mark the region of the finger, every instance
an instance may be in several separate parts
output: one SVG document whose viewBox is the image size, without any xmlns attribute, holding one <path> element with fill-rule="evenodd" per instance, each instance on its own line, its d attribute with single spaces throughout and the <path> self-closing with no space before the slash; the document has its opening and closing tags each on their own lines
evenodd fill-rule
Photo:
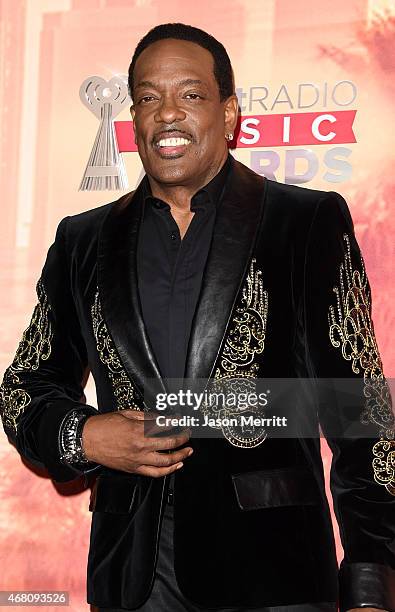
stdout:
<svg viewBox="0 0 395 612">
<path fill-rule="evenodd" d="M 144 424 L 145 431 L 145 435 L 148 437 L 152 436 L 163 431 L 170 431 L 175 428 L 170 425 L 166 425 L 160 426 L 156 425 L 156 420 L 158 416 L 157 411 L 142 411 L 131 409 L 125 409 L 119 412 L 121 415 L 129 419 L 134 421 L 138 421 L 142 424 Z"/>
<path fill-rule="evenodd" d="M 134 423 L 144 428 L 144 436 L 149 438 L 155 436 L 163 430 L 164 432 L 168 431 L 170 435 L 172 428 L 171 426 L 164 426 L 157 429 L 155 420 L 157 416 L 157 414 L 135 410 L 123 409 L 125 410 L 120 411 L 121 416 L 123 416 Z"/>
<path fill-rule="evenodd" d="M 147 448 L 150 450 L 160 451 L 161 450 L 171 450 L 179 447 L 187 443 L 190 438 L 190 432 L 188 431 L 181 434 L 171 436 L 150 438 L 147 441 Z"/>
<path fill-rule="evenodd" d="M 168 467 L 154 467 L 146 465 L 140 466 L 135 472 L 145 476 L 157 478 L 169 475 L 182 467 L 184 463 L 179 463 Z"/>
<path fill-rule="evenodd" d="M 182 462 L 193 453 L 193 449 L 190 447 L 185 447 L 185 448 L 169 453 L 164 453 L 152 452 L 144 455 L 144 462 L 146 465 L 158 467 L 167 467 L 177 463 Z"/>
<path fill-rule="evenodd" d="M 146 413 L 142 411 L 133 409 L 124 409 L 118 412 L 125 418 L 136 420 L 145 420 L 146 416 Z"/>
<path fill-rule="evenodd" d="M 161 424 L 159 425 L 155 418 L 144 422 L 144 435 L 147 437 L 167 437 L 173 435 L 173 436 L 183 432 L 186 428 L 182 428 L 169 424 Z"/>
</svg>

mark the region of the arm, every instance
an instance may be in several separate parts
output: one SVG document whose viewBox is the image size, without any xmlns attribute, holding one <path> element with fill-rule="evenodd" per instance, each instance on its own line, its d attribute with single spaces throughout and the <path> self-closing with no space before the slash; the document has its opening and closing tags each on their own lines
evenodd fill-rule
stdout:
<svg viewBox="0 0 395 612">
<path fill-rule="evenodd" d="M 87 415 L 97 415 L 97 409 L 84 403 L 83 383 L 88 367 L 87 353 L 70 288 L 70 270 L 67 259 L 66 242 L 67 217 L 59 223 L 54 242 L 50 248 L 36 289 L 38 302 L 34 309 L 30 324 L 24 332 L 12 363 L 6 370 L 0 390 L 0 411 L 5 432 L 20 454 L 34 464 L 47 469 L 51 477 L 58 482 L 72 480 L 82 473 L 98 467 L 93 463 L 82 466 L 71 461 L 61 461 L 59 444 L 61 428 L 67 426 L 67 416 L 75 409 Z"/>
<path fill-rule="evenodd" d="M 388 386 L 385 380 L 371 317 L 371 293 L 362 257 L 354 233 L 352 220 L 346 203 L 340 195 L 332 193 L 321 199 L 317 206 L 306 250 L 305 271 L 305 318 L 307 361 L 310 377 L 359 379 L 361 392 L 357 402 L 350 408 L 342 408 L 342 399 L 332 396 L 330 401 L 320 402 L 319 415 L 321 425 L 333 454 L 331 473 L 331 488 L 344 551 L 339 574 L 341 612 L 366 606 L 393 612 L 395 608 L 395 460 L 394 419 Z M 366 427 L 365 433 L 359 437 L 343 434 L 354 421 L 361 428 Z"/>
</svg>

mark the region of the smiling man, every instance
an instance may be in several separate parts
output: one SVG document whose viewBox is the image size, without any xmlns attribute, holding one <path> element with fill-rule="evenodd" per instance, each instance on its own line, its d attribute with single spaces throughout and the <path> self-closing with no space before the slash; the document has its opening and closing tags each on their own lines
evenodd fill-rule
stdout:
<svg viewBox="0 0 395 612">
<path fill-rule="evenodd" d="M 37 286 L 38 304 L 2 384 L 2 417 L 5 430 L 23 457 L 47 468 L 52 479 L 65 482 L 85 473 L 98 472 L 91 496 L 92 523 L 88 564 L 88 601 L 103 611 L 173 612 L 206 610 L 280 612 L 310 612 L 365 609 L 395 611 L 395 537 L 394 420 L 388 394 L 377 395 L 377 382 L 385 382 L 373 329 L 370 288 L 348 208 L 341 195 L 279 184 L 256 174 L 229 156 L 228 145 L 235 137 L 238 109 L 230 60 L 222 44 L 204 31 L 184 24 L 164 24 L 153 29 L 138 43 L 128 72 L 136 143 L 146 174 L 136 190 L 113 203 L 61 220 Z M 241 431 L 224 428 L 217 439 L 190 437 L 190 431 L 171 432 L 165 437 L 145 437 L 145 428 L 154 424 L 153 398 L 177 388 L 177 379 L 209 380 L 220 386 L 241 381 L 245 387 L 261 378 L 354 378 L 368 389 L 347 412 L 333 393 L 326 403 L 294 402 L 301 422 L 308 422 L 311 436 L 263 437 L 259 427 Z M 320 452 L 319 425 L 334 453 L 331 483 L 345 556 L 338 570 Z M 95 378 L 99 412 L 83 402 L 83 385 L 89 368 Z M 366 435 L 347 437 L 340 427 L 359 424 L 366 425 Z"/>
</svg>

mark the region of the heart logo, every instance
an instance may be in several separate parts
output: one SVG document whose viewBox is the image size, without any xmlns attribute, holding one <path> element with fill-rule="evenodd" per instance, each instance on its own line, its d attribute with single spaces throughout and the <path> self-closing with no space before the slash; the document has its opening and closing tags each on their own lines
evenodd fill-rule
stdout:
<svg viewBox="0 0 395 612">
<path fill-rule="evenodd" d="M 128 93 L 127 82 L 126 77 L 120 76 L 116 76 L 107 81 L 101 77 L 97 76 L 91 76 L 84 80 L 80 88 L 80 98 L 84 105 L 100 119 L 103 117 L 103 109 L 106 104 L 111 108 L 111 117 L 114 118 L 119 114 L 124 107 L 132 102 Z"/>
</svg>

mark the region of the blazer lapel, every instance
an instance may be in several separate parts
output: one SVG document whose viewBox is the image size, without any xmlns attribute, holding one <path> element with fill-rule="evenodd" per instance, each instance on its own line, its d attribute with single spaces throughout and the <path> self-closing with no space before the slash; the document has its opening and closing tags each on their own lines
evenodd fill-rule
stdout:
<svg viewBox="0 0 395 612">
<path fill-rule="evenodd" d="M 253 252 L 263 215 L 266 186 L 266 180 L 236 161 L 232 159 L 232 170 L 227 182 L 224 195 L 217 212 L 212 241 L 206 264 L 201 290 L 193 322 L 189 341 L 185 377 L 189 379 L 207 379 L 212 376 L 241 285 L 248 271 L 248 266 Z"/>
<path fill-rule="evenodd" d="M 98 248 L 98 286 L 104 319 L 122 363 L 129 377 L 143 396 L 147 406 L 156 393 L 165 391 L 155 356 L 145 329 L 138 290 L 136 253 L 138 233 L 143 213 L 143 190 L 141 182 L 136 191 L 120 199 L 111 209 L 104 221 L 100 233 Z"/>
</svg>

